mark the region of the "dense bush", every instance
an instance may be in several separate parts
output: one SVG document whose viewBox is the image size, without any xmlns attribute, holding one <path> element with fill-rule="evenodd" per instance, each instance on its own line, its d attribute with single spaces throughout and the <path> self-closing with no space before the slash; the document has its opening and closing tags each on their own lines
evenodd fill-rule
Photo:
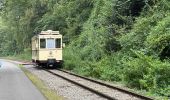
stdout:
<svg viewBox="0 0 170 100">
<path fill-rule="evenodd" d="M 154 59 L 153 57 L 149 56 L 147 56 L 141 52 L 139 52 L 133 51 L 133 52 L 136 56 L 128 61 L 124 63 L 124 66 L 128 66 L 124 68 L 125 76 L 124 78 L 127 83 L 128 86 L 132 87 L 136 87 L 140 89 L 145 89 L 149 91 L 156 92 L 161 95 L 168 96 L 170 95 L 166 93 L 170 93 L 169 85 L 170 83 L 170 72 L 169 74 L 170 68 L 170 63 L 166 61 L 162 62 L 158 59 Z M 164 90 L 164 94 L 163 92 Z M 159 91 L 160 90 L 162 91 Z"/>
</svg>

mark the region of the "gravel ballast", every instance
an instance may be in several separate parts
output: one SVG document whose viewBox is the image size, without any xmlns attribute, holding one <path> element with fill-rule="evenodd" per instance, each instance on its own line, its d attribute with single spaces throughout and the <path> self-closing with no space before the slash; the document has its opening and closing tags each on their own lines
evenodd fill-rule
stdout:
<svg viewBox="0 0 170 100">
<path fill-rule="evenodd" d="M 57 94 L 63 97 L 67 100 L 107 100 L 103 98 L 102 98 L 99 96 L 93 93 L 78 86 L 68 82 L 68 81 L 65 80 L 61 78 L 55 76 L 45 71 L 34 67 L 35 66 L 29 65 L 25 65 L 24 67 L 39 78 L 44 81 L 47 86 L 52 89 L 56 91 Z"/>
</svg>

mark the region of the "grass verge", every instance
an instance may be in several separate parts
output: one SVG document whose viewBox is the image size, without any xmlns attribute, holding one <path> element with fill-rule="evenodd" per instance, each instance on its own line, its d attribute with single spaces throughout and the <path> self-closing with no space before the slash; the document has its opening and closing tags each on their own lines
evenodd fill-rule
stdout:
<svg viewBox="0 0 170 100">
<path fill-rule="evenodd" d="M 54 93 L 56 92 L 48 88 L 47 87 L 43 82 L 42 80 L 41 80 L 36 76 L 30 72 L 25 68 L 21 65 L 18 66 L 21 68 L 21 69 L 32 82 L 40 91 L 46 98 L 48 100 L 63 100 L 63 98 L 62 97 L 57 95 L 58 94 Z"/>
</svg>

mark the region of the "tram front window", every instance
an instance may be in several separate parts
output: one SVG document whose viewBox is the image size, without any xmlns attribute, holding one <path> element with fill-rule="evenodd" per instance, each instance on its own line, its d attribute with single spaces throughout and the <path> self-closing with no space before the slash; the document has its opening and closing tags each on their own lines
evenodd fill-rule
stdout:
<svg viewBox="0 0 170 100">
<path fill-rule="evenodd" d="M 55 40 L 53 39 L 47 39 L 47 49 L 54 49 L 55 47 Z"/>
<path fill-rule="evenodd" d="M 41 49 L 46 48 L 46 39 L 40 39 L 40 47 Z"/>
<path fill-rule="evenodd" d="M 56 48 L 61 48 L 61 38 L 57 38 L 56 41 Z"/>
</svg>

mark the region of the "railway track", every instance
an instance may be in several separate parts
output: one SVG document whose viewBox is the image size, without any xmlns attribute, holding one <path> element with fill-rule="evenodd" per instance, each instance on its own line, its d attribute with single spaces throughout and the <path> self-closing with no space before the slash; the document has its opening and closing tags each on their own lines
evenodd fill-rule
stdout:
<svg viewBox="0 0 170 100">
<path fill-rule="evenodd" d="M 103 98 L 110 100 L 154 100 L 153 98 L 138 94 L 121 88 L 108 84 L 98 81 L 97 81 L 93 79 L 81 76 L 68 71 L 62 70 L 57 70 L 43 69 L 47 72 L 53 75 L 61 78 L 72 83 L 81 87 L 98 95 L 102 97 Z"/>
<path fill-rule="evenodd" d="M 139 94 L 133 92 L 119 87 L 115 86 L 99 81 L 89 78 L 81 76 L 65 70 L 59 69 L 55 70 L 47 69 L 43 69 L 47 72 L 53 75 L 61 78 L 72 83 L 85 89 L 102 97 L 103 98 L 110 100 L 154 100 L 154 98 L 149 97 Z M 103 89 L 104 88 L 98 89 L 97 88 L 96 90 L 95 85 L 100 85 L 100 87 L 109 88 L 106 90 L 110 91 L 114 91 L 109 93 L 106 92 L 101 90 Z M 90 87 L 88 83 L 87 85 L 86 82 L 91 82 L 91 85 L 92 83 L 94 87 Z M 119 93 L 114 95 L 110 95 L 113 93 L 114 94 L 113 92 L 119 92 Z M 30 65 L 30 63 L 23 63 L 23 65 Z M 82 83 L 81 80 L 85 80 L 84 81 L 85 84 Z M 119 94 L 120 93 L 123 93 L 121 94 L 120 95 L 119 97 Z M 115 91 L 113 90 L 117 90 Z M 127 96 L 124 96 L 125 95 Z"/>
</svg>

